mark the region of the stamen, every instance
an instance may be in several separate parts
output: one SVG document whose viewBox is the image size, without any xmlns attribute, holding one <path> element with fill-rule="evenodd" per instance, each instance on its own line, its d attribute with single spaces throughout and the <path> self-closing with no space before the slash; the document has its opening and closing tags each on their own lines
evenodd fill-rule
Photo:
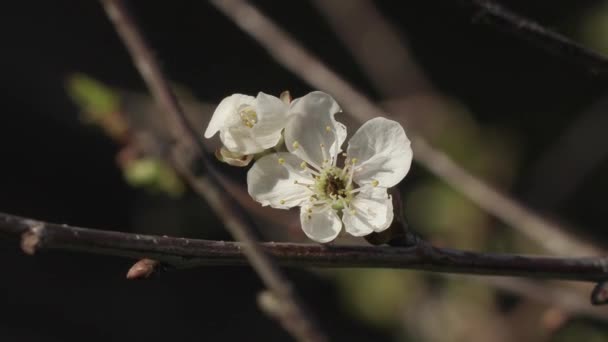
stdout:
<svg viewBox="0 0 608 342">
<path fill-rule="evenodd" d="M 254 109 L 250 106 L 245 107 L 239 111 L 239 115 L 243 124 L 249 128 L 252 128 L 257 122 L 258 121 L 257 114 Z"/>
<path fill-rule="evenodd" d="M 314 170 L 308 167 L 307 163 L 303 161 L 302 163 L 301 161 L 300 167 L 306 172 L 308 172 L 313 175 L 313 178 L 317 178 L 314 176 L 320 176 L 320 174 Z"/>
<path fill-rule="evenodd" d="M 317 200 L 315 201 L 310 201 L 310 204 L 314 206 L 320 205 L 324 205 L 328 203 L 327 202 L 323 200 Z M 311 210 L 313 209 L 308 209 Z"/>
<path fill-rule="evenodd" d="M 306 195 L 303 196 L 302 193 L 293 193 L 279 200 L 279 204 L 283 205 L 287 203 L 286 202 L 294 200 L 298 200 L 300 203 L 306 200 Z"/>
<path fill-rule="evenodd" d="M 298 149 L 300 145 L 298 141 L 294 141 L 292 144 L 293 149 L 296 150 Z"/>
<path fill-rule="evenodd" d="M 373 185 L 369 184 L 368 185 L 364 185 L 356 189 L 349 191 L 350 192 L 348 193 L 352 195 L 364 190 L 369 189 Z"/>
<path fill-rule="evenodd" d="M 355 167 L 354 166 L 358 160 L 356 159 L 358 158 L 352 158 L 349 165 L 347 165 L 345 169 L 348 169 L 348 175 L 346 185 L 347 189 L 352 183 Z"/>
<path fill-rule="evenodd" d="M 342 177 L 342 178 L 347 174 L 350 167 L 349 163 L 347 162 L 349 162 L 348 158 L 345 162 L 345 167 L 341 170 L 340 177 Z"/>
<path fill-rule="evenodd" d="M 323 166 L 328 163 L 328 158 L 327 151 L 325 149 L 325 144 L 323 143 L 321 143 L 320 146 L 322 154 L 323 160 Z"/>
<path fill-rule="evenodd" d="M 359 188 L 351 190 L 351 191 L 348 193 L 352 195 L 357 193 L 363 190 L 366 187 L 359 187 Z"/>
<path fill-rule="evenodd" d="M 294 184 L 297 185 L 301 185 L 306 187 L 309 188 L 315 184 L 313 183 L 307 183 L 299 182 L 298 180 L 294 180 Z"/>
<path fill-rule="evenodd" d="M 373 180 L 371 183 L 371 184 L 373 187 L 377 187 L 379 185 L 379 181 L 377 180 Z"/>
<path fill-rule="evenodd" d="M 296 168 L 289 163 L 288 162 L 287 164 L 285 159 L 281 157 L 277 159 L 278 164 L 284 167 L 289 171 L 295 174 L 297 174 L 301 172 L 301 171 L 294 169 Z M 319 175 L 320 174 L 306 166 L 306 162 L 303 161 L 300 165 L 301 168 L 305 170 L 310 172 L 312 178 L 314 179 L 315 175 Z M 309 184 L 296 181 L 294 181 L 294 184 L 304 185 L 309 186 L 315 184 L 313 183 L 309 183 Z"/>
<path fill-rule="evenodd" d="M 310 205 L 307 209 L 307 213 L 309 214 L 322 212 L 328 208 L 328 204 L 330 204 L 326 201 L 316 201 L 312 202 L 309 202 L 308 205 Z"/>
</svg>

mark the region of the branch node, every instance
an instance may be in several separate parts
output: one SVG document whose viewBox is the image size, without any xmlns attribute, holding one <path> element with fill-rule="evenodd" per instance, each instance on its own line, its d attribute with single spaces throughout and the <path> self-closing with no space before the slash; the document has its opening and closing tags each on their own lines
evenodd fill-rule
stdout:
<svg viewBox="0 0 608 342">
<path fill-rule="evenodd" d="M 258 293 L 257 300 L 258 305 L 263 312 L 272 317 L 276 319 L 280 319 L 283 315 L 284 311 L 284 306 L 282 305 L 280 300 L 275 294 L 268 290 L 263 290 Z"/>
<path fill-rule="evenodd" d="M 131 267 L 127 273 L 126 278 L 129 280 L 137 280 L 147 278 L 149 277 L 157 271 L 158 271 L 159 261 L 154 260 L 145 258 L 138 261 Z"/>
<path fill-rule="evenodd" d="M 45 224 L 36 222 L 26 231 L 22 234 L 21 239 L 21 248 L 25 254 L 34 255 L 40 245 L 43 235 L 45 228 Z"/>
</svg>

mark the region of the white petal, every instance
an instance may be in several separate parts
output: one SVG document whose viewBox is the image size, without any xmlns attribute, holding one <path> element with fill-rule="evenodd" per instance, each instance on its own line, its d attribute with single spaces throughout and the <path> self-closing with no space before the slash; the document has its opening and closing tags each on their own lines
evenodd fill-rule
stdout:
<svg viewBox="0 0 608 342">
<path fill-rule="evenodd" d="M 275 208 L 286 209 L 300 205 L 314 193 L 305 186 L 295 184 L 294 182 L 311 183 L 313 182 L 312 178 L 302 170 L 300 166 L 301 160 L 295 156 L 286 152 L 267 155 L 256 161 L 247 174 L 247 181 L 248 191 L 252 198 L 264 206 L 270 206 Z"/>
<path fill-rule="evenodd" d="M 320 91 L 311 92 L 304 96 L 293 100 L 290 105 L 290 113 L 308 113 L 317 111 L 321 111 L 327 114 L 335 114 L 341 111 L 339 104 L 328 94 Z"/>
<path fill-rule="evenodd" d="M 244 167 L 250 164 L 253 159 L 253 155 L 243 155 L 238 153 L 234 153 L 228 150 L 224 147 L 215 150 L 215 155 L 217 159 L 226 163 L 230 165 L 240 167 Z"/>
<path fill-rule="evenodd" d="M 292 101 L 289 112 L 289 116 L 285 131 L 285 143 L 289 151 L 297 155 L 318 169 L 325 159 L 330 160 L 336 157 L 340 149 L 341 143 L 346 135 L 346 128 L 335 121 L 334 115 L 340 111 L 340 107 L 332 97 L 322 92 L 311 92 L 303 97 Z"/>
<path fill-rule="evenodd" d="M 382 225 L 378 227 L 376 227 L 375 232 L 379 232 L 383 231 L 388 228 L 389 228 L 393 221 L 394 217 L 394 212 L 392 196 L 388 195 L 387 208 L 387 213 L 385 225 Z"/>
<path fill-rule="evenodd" d="M 353 180 L 360 185 L 378 182 L 377 185 L 388 188 L 398 184 L 405 176 L 410 169 L 413 153 L 408 139 L 401 125 L 394 121 L 379 117 L 370 120 L 363 124 L 350 140 L 347 151 L 348 158 L 357 158 L 357 162 Z"/>
<path fill-rule="evenodd" d="M 342 227 L 342 223 L 334 210 L 327 206 L 321 211 L 315 211 L 311 213 L 308 212 L 308 208 L 305 206 L 301 208 L 300 217 L 302 228 L 305 234 L 311 239 L 318 242 L 323 243 L 329 242 L 335 239 L 338 235 Z"/>
<path fill-rule="evenodd" d="M 283 101 L 276 97 L 261 92 L 256 96 L 255 106 L 255 110 L 257 114 L 258 121 L 251 129 L 251 134 L 262 148 L 267 149 L 275 146 L 281 138 L 281 130 L 285 127 L 287 119 L 288 107 Z"/>
<path fill-rule="evenodd" d="M 238 153 L 244 155 L 259 153 L 265 150 L 252 135 L 249 128 L 245 126 L 235 126 L 220 130 L 220 138 L 224 146 L 230 151 L 234 153 Z"/>
<path fill-rule="evenodd" d="M 375 188 L 371 191 L 361 191 L 351 202 L 348 208 L 344 209 L 342 218 L 346 231 L 352 235 L 357 236 L 364 236 L 374 232 L 380 232 L 389 227 L 393 219 L 393 213 L 392 198 L 387 195 L 386 189 Z"/>
<path fill-rule="evenodd" d="M 345 125 L 337 121 L 336 122 L 336 129 L 338 140 L 338 148 L 339 152 L 337 153 L 342 152 L 342 151 L 341 147 L 346 139 L 347 135 L 347 129 Z M 332 145 L 331 150 L 333 150 L 337 147 Z"/>
<path fill-rule="evenodd" d="M 253 105 L 255 98 L 251 96 L 239 94 L 234 94 L 223 99 L 214 112 L 207 128 L 204 134 L 205 138 L 210 138 L 214 135 L 221 129 L 227 126 L 228 121 L 237 114 L 239 106 L 246 104 Z"/>
</svg>

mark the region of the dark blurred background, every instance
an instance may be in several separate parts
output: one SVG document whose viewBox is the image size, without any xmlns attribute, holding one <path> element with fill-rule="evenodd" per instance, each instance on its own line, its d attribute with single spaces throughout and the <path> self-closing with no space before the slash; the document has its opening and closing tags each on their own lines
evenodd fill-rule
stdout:
<svg viewBox="0 0 608 342">
<path fill-rule="evenodd" d="M 574 228 L 574 233 L 606 246 L 608 241 L 605 229 L 608 141 L 603 131 L 608 127 L 608 75 L 602 75 L 475 20 L 480 13 L 455 1 L 378 1 L 373 3 L 395 28 L 425 77 L 450 105 L 449 130 L 433 141 L 466 167 L 540 212 Z M 2 113 L 0 117 L 0 211 L 55 222 L 88 227 L 229 240 L 209 210 L 189 192 L 177 198 L 128 185 L 116 161 L 120 147 L 97 126 L 83 123 L 82 112 L 66 93 L 66 77 L 77 71 L 114 88 L 144 93 L 145 88 L 98 1 L 15 1 L 4 3 L 0 17 L 1 37 Z M 0 241 L 4 271 L 0 279 L 0 341 L 151 341 L 290 340 L 279 326 L 257 310 L 256 295 L 262 285 L 248 267 L 213 267 L 166 273 L 149 280 L 134 282 L 124 280 L 131 260 L 58 252 L 32 258 L 23 255 L 14 241 Z M 506 340 L 603 341 L 608 335 L 606 320 L 571 315 L 536 302 L 463 277 L 445 278 L 410 272 L 352 270 L 313 272 L 289 269 L 288 274 L 334 340 L 378 340 Z M 276 94 L 288 88 L 296 98 L 312 89 L 277 63 L 258 45 L 206 1 L 138 1 L 128 2 L 169 77 L 203 103 L 215 104 L 232 93 L 255 94 L 259 91 Z M 536 251 L 526 240 L 490 217 L 416 166 L 403 184 L 409 216 L 421 233 L 435 242 L 456 247 L 507 252 Z M 305 1 L 257 1 L 253 2 L 338 73 L 375 100 L 384 100 L 315 6 Z M 608 52 L 608 1 L 526 1 L 500 2 L 600 52 Z"/>
</svg>

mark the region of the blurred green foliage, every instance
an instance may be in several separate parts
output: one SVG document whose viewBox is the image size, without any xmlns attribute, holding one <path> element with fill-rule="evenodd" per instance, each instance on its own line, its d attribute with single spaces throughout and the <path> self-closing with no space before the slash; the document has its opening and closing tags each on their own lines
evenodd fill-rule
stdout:
<svg viewBox="0 0 608 342">
<path fill-rule="evenodd" d="M 88 122 L 99 122 L 103 117 L 109 113 L 115 112 L 120 109 L 120 100 L 118 94 L 108 86 L 82 73 L 75 73 L 68 77 L 66 86 L 68 93 L 72 99 L 85 115 L 84 119 Z"/>
<path fill-rule="evenodd" d="M 603 54 L 608 56 L 608 2 L 604 1 L 600 1 L 597 5 L 593 6 L 587 10 L 581 18 L 580 33 L 581 38 L 585 44 Z"/>
<path fill-rule="evenodd" d="M 564 327 L 561 331 L 557 332 L 552 340 L 554 342 L 580 342 L 604 342 L 608 340 L 608 335 L 605 330 L 596 325 L 579 321 L 575 321 Z"/>
<path fill-rule="evenodd" d="M 401 313 L 406 305 L 414 299 L 420 292 L 421 283 L 418 276 L 411 272 L 386 269 L 349 269 L 332 272 L 335 278 L 344 302 L 348 310 L 355 313 L 363 320 L 382 328 L 392 328 L 401 322 Z"/>
<path fill-rule="evenodd" d="M 78 73 L 74 73 L 67 78 L 66 85 L 66 89 L 69 96 L 80 109 L 81 113 L 81 118 L 85 123 L 99 126 L 111 137 L 115 140 L 120 140 L 124 138 L 128 131 L 128 124 L 120 114 L 120 96 L 116 91 L 100 82 L 84 74 Z"/>
<path fill-rule="evenodd" d="M 69 95 L 81 111 L 83 120 L 87 123 L 98 126 L 104 130 L 106 134 L 119 143 L 126 144 L 127 151 L 134 139 L 128 137 L 129 127 L 122 106 L 120 92 L 93 78 L 81 73 L 75 73 L 67 77 L 66 88 Z M 141 187 L 153 192 L 161 192 L 173 197 L 180 197 L 186 190 L 185 185 L 169 164 L 159 158 L 136 155 L 124 154 L 128 157 L 120 163 L 123 169 L 124 176 L 127 183 L 134 187 Z"/>
<path fill-rule="evenodd" d="M 162 192 L 167 194 L 172 197 L 180 197 L 185 191 L 185 186 L 181 180 L 170 166 L 161 160 L 152 158 L 140 158 L 128 162 L 124 168 L 124 175 L 126 180 L 131 186 L 138 187 L 142 187 L 154 192 Z"/>
</svg>

